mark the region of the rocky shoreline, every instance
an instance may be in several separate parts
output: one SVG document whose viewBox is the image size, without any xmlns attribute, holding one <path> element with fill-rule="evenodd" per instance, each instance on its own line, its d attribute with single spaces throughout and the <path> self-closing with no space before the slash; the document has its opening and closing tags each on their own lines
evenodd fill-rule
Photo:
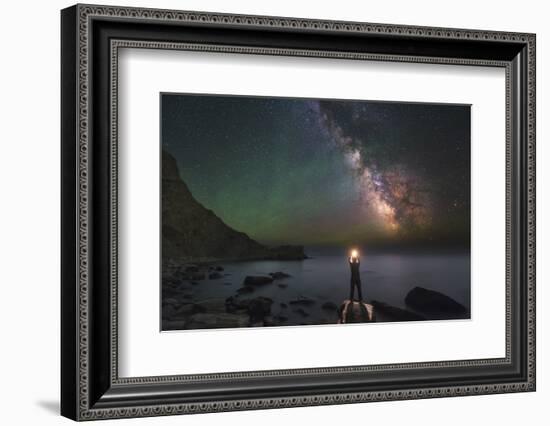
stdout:
<svg viewBox="0 0 550 426">
<path fill-rule="evenodd" d="M 208 329 L 321 324 L 335 324 L 345 322 L 378 322 L 419 321 L 431 319 L 469 319 L 469 313 L 465 307 L 444 294 L 420 287 L 413 288 L 405 297 L 406 308 L 391 306 L 381 301 L 373 300 L 364 301 L 373 309 L 375 314 L 368 321 L 359 315 L 357 321 L 342 321 L 343 304 L 338 304 L 332 301 L 321 301 L 306 295 L 294 297 L 284 292 L 289 285 L 290 275 L 282 271 L 273 271 L 264 275 L 248 275 L 230 296 L 198 299 L 195 295 L 196 291 L 205 280 L 219 281 L 220 285 L 233 285 L 223 267 L 216 263 L 192 264 L 167 263 L 163 269 L 162 300 L 162 330 Z M 271 286 L 276 286 L 278 291 L 288 295 L 284 302 L 278 302 L 264 295 L 255 295 L 259 290 Z M 313 310 L 324 312 L 323 317 L 320 321 L 311 319 Z M 300 320 L 289 321 L 291 316 Z"/>
</svg>

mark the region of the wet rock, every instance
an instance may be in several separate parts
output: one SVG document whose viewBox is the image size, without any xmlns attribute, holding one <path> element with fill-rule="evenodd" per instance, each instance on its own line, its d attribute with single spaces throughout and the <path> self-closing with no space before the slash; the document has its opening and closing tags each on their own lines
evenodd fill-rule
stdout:
<svg viewBox="0 0 550 426">
<path fill-rule="evenodd" d="M 172 298 L 176 299 L 181 295 L 181 291 L 171 287 L 163 286 L 162 291 L 162 297 L 165 299 Z"/>
<path fill-rule="evenodd" d="M 176 288 L 176 290 L 184 291 L 185 290 L 190 290 L 192 286 L 189 282 L 181 282 L 177 284 L 175 288 Z"/>
<path fill-rule="evenodd" d="M 180 279 L 173 276 L 169 276 L 167 273 L 163 272 L 162 278 L 162 282 L 164 286 L 175 286 L 180 280 Z"/>
<path fill-rule="evenodd" d="M 206 273 L 204 272 L 197 272 L 195 273 L 189 274 L 187 275 L 187 279 L 190 280 L 197 281 L 206 279 Z"/>
<path fill-rule="evenodd" d="M 194 306 L 197 312 L 205 313 L 221 313 L 226 312 L 226 300 L 222 298 L 210 298 L 212 299 L 207 299 L 200 301 L 194 302 Z"/>
<path fill-rule="evenodd" d="M 224 281 L 223 285 L 229 286 L 233 284 L 229 282 L 225 282 Z"/>
<path fill-rule="evenodd" d="M 285 309 L 289 306 L 285 303 L 281 302 L 280 305 L 280 307 Z"/>
<path fill-rule="evenodd" d="M 276 285 L 280 288 L 287 288 L 288 286 L 288 284 L 284 283 L 279 283 Z"/>
<path fill-rule="evenodd" d="M 282 315 L 278 315 L 274 317 L 275 320 L 281 323 L 286 322 L 288 321 L 288 317 Z"/>
<path fill-rule="evenodd" d="M 237 293 L 240 294 L 249 294 L 255 291 L 254 287 L 250 286 L 244 286 L 238 289 L 237 288 Z"/>
<path fill-rule="evenodd" d="M 166 304 L 171 305 L 175 305 L 179 304 L 178 300 L 174 298 L 167 298 L 163 300 L 163 303 Z"/>
<path fill-rule="evenodd" d="M 275 319 L 271 316 L 266 316 L 263 318 L 263 322 L 264 326 L 272 326 L 276 325 Z"/>
<path fill-rule="evenodd" d="M 182 330 L 186 328 L 186 324 L 187 324 L 186 320 L 179 319 L 181 320 L 163 320 L 162 325 L 162 329 L 163 331 Z"/>
<path fill-rule="evenodd" d="M 247 306 L 241 306 L 239 296 L 231 296 L 225 299 L 225 304 L 226 312 L 231 313 L 248 313 L 248 312 Z"/>
<path fill-rule="evenodd" d="M 177 309 L 173 316 L 174 318 L 178 318 L 185 317 L 191 315 L 196 312 L 195 311 L 195 306 L 192 304 L 184 304 Z"/>
<path fill-rule="evenodd" d="M 244 299 L 240 299 L 232 297 L 226 299 L 227 312 L 234 312 L 243 310 L 247 312 L 250 318 L 250 323 L 256 323 L 264 320 L 264 318 L 271 315 L 271 307 L 273 303 L 273 300 L 269 298 L 260 296 L 260 297 Z"/>
<path fill-rule="evenodd" d="M 186 328 L 191 329 L 229 328 L 247 327 L 250 323 L 248 315 L 243 313 L 197 313 L 192 315 L 186 325 Z"/>
<path fill-rule="evenodd" d="M 303 306 L 311 306 L 315 304 L 316 303 L 315 300 L 303 296 L 297 299 L 293 300 L 292 299 L 289 303 L 292 305 Z"/>
<path fill-rule="evenodd" d="M 309 313 L 304 310 L 305 309 L 299 308 L 295 310 L 294 311 L 294 312 L 299 314 L 303 317 L 308 317 L 309 315 Z"/>
<path fill-rule="evenodd" d="M 267 316 L 271 315 L 271 306 L 274 300 L 264 297 L 259 297 L 250 301 L 248 305 L 248 310 L 251 322 L 253 322 L 262 319 Z"/>
<path fill-rule="evenodd" d="M 280 272 L 272 272 L 268 274 L 272 277 L 272 278 L 276 280 L 283 279 L 291 277 L 292 276 L 288 274 L 283 272 L 278 271 Z"/>
<path fill-rule="evenodd" d="M 182 320 L 195 313 L 195 307 L 191 304 L 187 303 L 180 306 L 168 305 L 163 305 L 162 312 L 162 316 L 164 320 Z"/>
<path fill-rule="evenodd" d="M 199 267 L 196 265 L 187 265 L 184 270 L 185 273 L 198 273 L 199 271 Z"/>
<path fill-rule="evenodd" d="M 387 304 L 379 301 L 373 300 L 371 303 L 375 309 L 377 314 L 382 322 L 399 321 L 417 321 L 426 320 L 423 316 L 411 311 L 393 306 Z"/>
<path fill-rule="evenodd" d="M 224 271 L 224 268 L 221 266 L 217 266 L 216 265 L 215 270 L 219 272 Z"/>
<path fill-rule="evenodd" d="M 269 276 L 263 276 L 259 275 L 257 276 L 246 276 L 244 283 L 245 286 L 256 285 L 262 285 L 269 284 L 273 282 L 273 278 Z"/>
<path fill-rule="evenodd" d="M 462 316 L 466 314 L 467 310 L 464 306 L 453 299 L 439 292 L 419 287 L 415 287 L 409 292 L 405 298 L 405 304 L 420 312 L 427 314 L 432 314 L 448 316 Z"/>
<path fill-rule="evenodd" d="M 321 307 L 322 309 L 327 310 L 335 311 L 339 308 L 338 307 L 334 302 L 327 301 L 329 302 L 322 303 L 324 304 Z"/>
<path fill-rule="evenodd" d="M 170 319 L 176 313 L 177 309 L 178 308 L 174 305 L 171 304 L 167 305 L 163 305 L 162 308 L 162 318 L 165 319 Z"/>
<path fill-rule="evenodd" d="M 219 273 L 217 272 L 213 272 L 209 274 L 208 278 L 211 279 L 218 279 L 222 278 L 222 275 Z"/>
</svg>

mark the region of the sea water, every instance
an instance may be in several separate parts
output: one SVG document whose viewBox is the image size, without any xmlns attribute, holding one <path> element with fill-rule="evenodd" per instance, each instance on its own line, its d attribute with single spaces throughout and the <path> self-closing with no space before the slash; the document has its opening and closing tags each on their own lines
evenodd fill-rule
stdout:
<svg viewBox="0 0 550 426">
<path fill-rule="evenodd" d="M 236 295 L 247 275 L 267 275 L 274 272 L 284 272 L 291 277 L 256 286 L 253 293 L 239 295 L 240 299 L 264 296 L 273 299 L 272 311 L 273 315 L 283 315 L 287 317 L 289 325 L 327 323 L 334 322 L 334 313 L 321 307 L 326 302 L 331 302 L 339 306 L 350 295 L 350 269 L 346 255 L 309 250 L 305 250 L 310 258 L 300 261 L 257 261 L 221 262 L 214 264 L 223 267 L 222 278 L 202 280 L 193 289 L 195 302 L 210 298 L 225 298 Z M 416 254 L 384 254 L 362 255 L 360 269 L 363 299 L 368 301 L 375 300 L 405 309 L 405 297 L 412 288 L 418 286 L 443 293 L 470 309 L 470 255 L 466 253 Z M 303 309 L 307 315 L 297 312 L 296 306 L 288 303 L 301 298 L 314 299 L 315 303 Z"/>
</svg>

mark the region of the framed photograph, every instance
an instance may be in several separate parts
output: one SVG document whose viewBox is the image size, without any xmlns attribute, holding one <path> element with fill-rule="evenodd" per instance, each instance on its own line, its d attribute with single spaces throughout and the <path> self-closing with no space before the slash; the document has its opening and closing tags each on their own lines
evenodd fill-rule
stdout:
<svg viewBox="0 0 550 426">
<path fill-rule="evenodd" d="M 375 322 L 470 319 L 470 105 L 293 98 L 161 93 L 161 272 L 161 331 L 272 326 L 326 325 Z M 416 286 L 420 282 L 428 288 Z"/>
<path fill-rule="evenodd" d="M 61 11 L 62 55 L 62 415 L 75 420 L 133 417 L 527 391 L 535 391 L 535 35 L 517 33 L 84 5 L 77 5 Z"/>
</svg>

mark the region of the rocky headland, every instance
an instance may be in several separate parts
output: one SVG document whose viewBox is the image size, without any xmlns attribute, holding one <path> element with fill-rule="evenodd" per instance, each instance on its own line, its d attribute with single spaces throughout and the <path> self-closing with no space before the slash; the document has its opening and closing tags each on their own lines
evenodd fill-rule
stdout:
<svg viewBox="0 0 550 426">
<path fill-rule="evenodd" d="M 180 176 L 176 161 L 172 155 L 163 150 L 162 155 L 162 251 L 163 263 L 170 262 L 202 262 L 226 260 L 302 260 L 306 258 L 303 246 L 284 245 L 277 247 L 268 247 L 255 241 L 246 234 L 233 229 L 226 224 L 212 211 L 206 208 L 195 199 L 188 187 Z"/>
</svg>

